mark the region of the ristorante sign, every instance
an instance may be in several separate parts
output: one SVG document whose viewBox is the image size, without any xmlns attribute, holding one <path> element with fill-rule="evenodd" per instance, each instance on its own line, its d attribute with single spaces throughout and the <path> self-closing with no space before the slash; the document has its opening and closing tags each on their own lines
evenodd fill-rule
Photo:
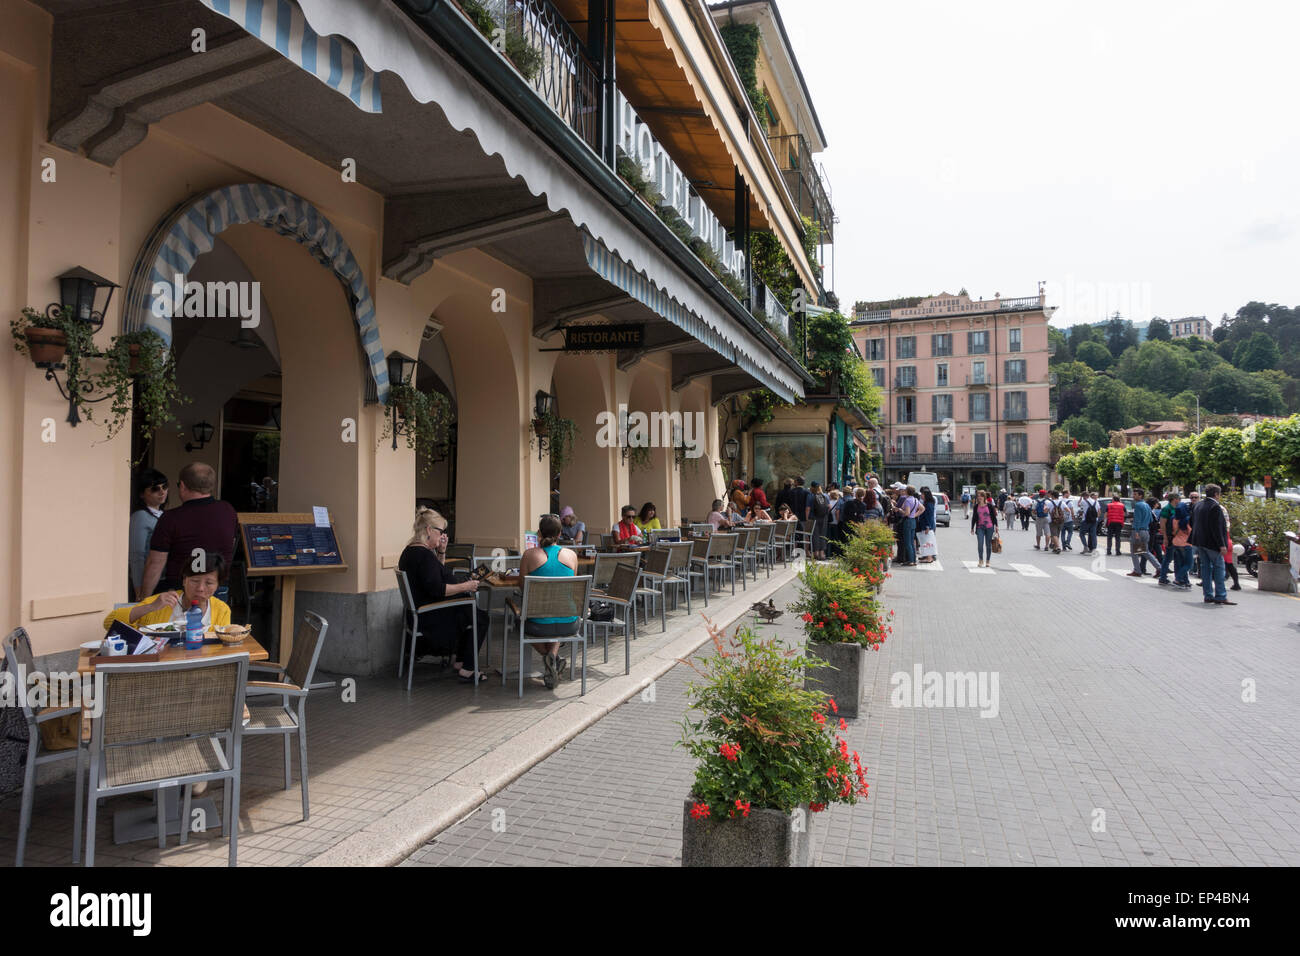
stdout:
<svg viewBox="0 0 1300 956">
<path fill-rule="evenodd" d="M 642 348 L 644 340 L 644 324 L 629 324 L 627 325 L 590 325 L 570 326 L 564 329 L 565 336 L 564 351 L 613 351 Z"/>
<path fill-rule="evenodd" d="M 678 212 L 688 224 L 694 237 L 698 237 L 712 249 L 725 269 L 737 278 L 743 279 L 745 267 L 745 253 L 729 238 L 717 217 L 692 187 L 689 180 L 660 144 L 621 93 L 616 93 L 617 143 L 624 153 L 639 163 L 646 177 L 664 198 L 664 202 Z"/>
</svg>

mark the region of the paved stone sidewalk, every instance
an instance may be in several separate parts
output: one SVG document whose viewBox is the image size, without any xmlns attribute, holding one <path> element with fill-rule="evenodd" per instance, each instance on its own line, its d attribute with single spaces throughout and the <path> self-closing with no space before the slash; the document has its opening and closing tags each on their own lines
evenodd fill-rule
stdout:
<svg viewBox="0 0 1300 956">
<path fill-rule="evenodd" d="M 295 745 L 293 788 L 284 791 L 279 739 L 245 738 L 239 838 L 239 865 L 297 866 L 315 861 L 349 865 L 394 862 L 421 844 L 446 813 L 484 798 L 638 687 L 638 669 L 657 673 L 704 638 L 699 612 L 704 609 L 697 594 L 692 617 L 682 608 L 668 614 L 668 631 L 662 634 L 658 616 L 641 625 L 632 647 L 633 678 L 624 677 L 623 639 L 617 631 L 610 639 L 610 661 L 602 664 L 601 641 L 594 640 L 588 652 L 588 694 L 580 698 L 578 680 L 564 680 L 553 693 L 536 680 L 527 681 L 521 701 L 515 680 L 501 685 L 499 676 L 476 689 L 458 682 L 452 672 L 430 664 L 417 665 L 412 692 L 393 673 L 356 681 L 355 702 L 344 702 L 341 687 L 313 692 L 307 708 L 311 817 L 303 822 Z M 149 798 L 114 797 L 99 814 L 96 866 L 227 865 L 226 843 L 214 829 L 181 847 L 173 835 L 164 851 L 150 840 L 118 846 L 112 842 L 112 815 L 121 808 L 149 803 Z M 74 791 L 71 777 L 38 785 L 26 856 L 27 865 L 70 865 Z M 744 591 L 738 582 L 734 599 L 727 590 L 711 597 L 709 613 L 728 621 L 793 573 L 779 568 L 769 577 L 762 572 Z M 19 792 L 0 797 L 0 866 L 12 865 L 16 848 Z M 500 620 L 494 619 L 493 664 L 500 661 Z M 212 791 L 221 806 L 219 785 Z"/>
<path fill-rule="evenodd" d="M 847 737 L 867 763 L 872 797 L 855 808 L 835 807 L 819 817 L 817 860 L 822 865 L 910 864 L 931 865 L 1294 865 L 1300 862 L 1300 627 L 1300 599 L 1250 590 L 1232 593 L 1238 607 L 1205 606 L 1199 591 L 1175 592 L 1110 572 L 1132 568 L 1126 554 L 1118 563 L 1033 551 L 1032 533 L 1004 532 L 1005 550 L 990 573 L 973 568 L 976 546 L 965 525 L 939 530 L 940 566 L 895 570 L 886 590 L 887 604 L 897 609 L 896 634 L 869 661 L 868 704 Z M 654 702 L 632 698 L 411 857 L 407 865 L 652 864 L 679 863 L 681 800 L 691 784 L 693 763 L 673 742 L 679 737 L 689 670 L 680 665 L 656 683 Z M 997 716 L 983 718 L 977 707 L 890 707 L 891 675 L 919 666 L 925 671 L 998 672 Z M 1255 702 L 1243 702 L 1243 681 L 1254 681 Z M 776 595 L 778 607 L 795 593 L 789 586 Z M 796 621 L 775 629 L 791 638 Z"/>
</svg>

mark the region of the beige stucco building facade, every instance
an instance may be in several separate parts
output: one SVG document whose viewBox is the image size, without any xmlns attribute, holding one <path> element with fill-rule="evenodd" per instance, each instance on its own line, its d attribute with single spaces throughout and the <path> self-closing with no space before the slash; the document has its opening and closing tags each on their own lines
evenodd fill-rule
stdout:
<svg viewBox="0 0 1300 956">
<path fill-rule="evenodd" d="M 96 344 L 145 321 L 130 283 L 167 222 L 203 221 L 206 238 L 186 274 L 189 281 L 258 283 L 262 323 L 253 330 L 226 316 L 175 317 L 168 326 L 182 390 L 193 402 L 175 409 L 176 423 L 139 452 L 173 481 L 184 463 L 200 459 L 217 467 L 220 493 L 246 511 L 241 494 L 269 463 L 249 449 L 277 446 L 278 511 L 330 510 L 348 569 L 299 582 L 298 603 L 337 621 L 325 666 L 365 673 L 385 669 L 396 656 L 398 608 L 393 569 L 410 533 L 416 499 L 435 502 L 454 516 L 456 539 L 484 547 L 517 548 L 558 496 L 597 529 L 613 522 L 622 503 L 653 500 L 667 521 L 700 516 L 722 488 L 717 405 L 760 384 L 800 396 L 807 377 L 796 362 L 666 229 L 656 233 L 648 207 L 629 214 L 607 197 L 622 187 L 628 209 L 640 201 L 615 178 L 563 159 L 576 147 L 562 130 L 547 140 L 505 106 L 501 86 L 533 92 L 562 125 L 567 116 L 538 78 L 521 76 L 480 36 L 482 71 L 457 66 L 444 44 L 469 24 L 453 7 L 444 22 L 420 22 L 402 5 L 382 5 L 382 20 L 304 0 L 294 5 L 309 27 L 364 59 L 383 110 L 367 111 L 264 38 L 195 0 L 158 10 L 148 32 L 119 4 L 90 4 L 74 17 L 64 4 L 0 0 L 0 307 L 10 318 L 58 299 L 57 275 L 79 265 L 118 284 Z M 3 366 L 0 540 L 6 549 L 0 601 L 5 627 L 26 626 L 39 655 L 65 651 L 102 634 L 98 623 L 113 604 L 127 600 L 128 517 L 132 490 L 132 428 L 109 440 L 95 421 L 67 424 L 68 403 L 30 360 L 11 351 Z M 714 148 L 732 157 L 754 223 L 781 238 L 810 286 L 816 282 L 798 244 L 798 214 L 768 149 L 732 138 L 742 125 L 716 59 L 717 40 L 687 2 L 659 3 L 626 36 L 693 53 L 671 61 L 685 89 L 707 95 Z M 384 442 L 383 357 L 395 351 L 417 359 L 416 387 L 444 392 L 454 407 L 454 442 L 424 476 L 406 442 Z M 648 469 L 632 470 L 619 448 L 597 445 L 598 415 L 620 407 L 699 416 L 699 466 L 680 467 L 672 448 L 653 447 Z M 534 395 L 541 390 L 581 429 L 572 462 L 556 477 L 531 439 Z M 643 324 L 641 348 L 607 353 L 563 352 L 562 329 L 574 322 Z M 290 207 L 241 211 L 228 191 L 247 187 L 253 196 L 290 195 Z M 348 279 L 323 261 L 325 248 L 348 251 L 358 270 Z M 732 240 L 737 208 L 704 196 Z M 213 440 L 200 450 L 185 451 L 198 422 L 214 425 Z M 190 58 L 187 47 L 194 28 L 206 32 L 208 60 Z M 379 62 L 377 50 L 406 49 L 406 61 Z M 371 42 L 385 30 L 397 30 L 406 46 Z M 420 100 L 440 76 L 445 100 Z M 537 44 L 580 42 L 558 34 Z M 653 129 L 669 145 L 671 129 Z"/>
</svg>

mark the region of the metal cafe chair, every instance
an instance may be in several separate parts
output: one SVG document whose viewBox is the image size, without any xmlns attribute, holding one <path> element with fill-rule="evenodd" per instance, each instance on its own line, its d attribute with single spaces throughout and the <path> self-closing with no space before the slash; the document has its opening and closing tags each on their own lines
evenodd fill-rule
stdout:
<svg viewBox="0 0 1300 956">
<path fill-rule="evenodd" d="M 76 791 L 74 809 L 73 862 L 80 862 L 82 813 L 84 789 L 84 760 L 86 749 L 78 731 L 78 744 L 73 749 L 46 751 L 43 745 L 39 725 L 51 720 L 80 713 L 81 707 L 50 708 L 32 709 L 26 690 L 25 679 L 36 671 L 29 637 L 25 629 L 20 626 L 4 638 L 3 644 L 5 659 L 4 666 L 11 674 L 26 725 L 28 737 L 18 831 L 15 866 L 23 867 L 27 835 L 29 830 L 36 783 L 36 771 L 38 766 L 66 759 L 76 759 Z M 55 690 L 47 684 L 47 690 Z"/>
<path fill-rule="evenodd" d="M 518 627 L 519 647 L 519 698 L 523 695 L 525 645 L 555 643 L 581 645 L 582 663 L 582 680 L 581 693 L 585 695 L 586 685 L 586 634 L 592 586 L 592 576 L 558 577 L 528 575 L 524 577 L 522 597 L 519 603 L 509 598 L 507 604 L 514 616 Z M 528 621 L 540 618 L 560 618 L 576 617 L 573 634 L 554 636 L 528 635 Z M 506 677 L 504 658 L 508 654 L 509 640 L 509 621 L 507 621 L 506 649 L 503 653 L 502 682 L 504 687 Z M 574 661 L 570 658 L 570 680 L 573 675 Z"/>
<path fill-rule="evenodd" d="M 685 594 L 688 614 L 691 614 L 691 585 L 692 577 L 691 560 L 694 550 L 694 542 L 689 541 L 667 543 L 660 545 L 660 549 L 668 551 L 670 556 L 668 562 L 666 574 L 670 577 L 670 583 L 674 585 L 674 596 L 676 593 L 676 586 L 684 585 L 683 589 Z"/>
<path fill-rule="evenodd" d="M 626 552 L 628 553 L 597 554 L 592 573 L 594 589 L 605 589 L 612 579 L 616 567 L 620 565 L 627 565 L 639 571 L 641 559 L 641 552 Z"/>
<path fill-rule="evenodd" d="M 655 529 L 648 532 L 648 543 L 652 546 L 669 541 L 677 541 L 681 539 L 681 530 L 677 528 Z"/>
<path fill-rule="evenodd" d="M 419 623 L 419 616 L 421 612 L 463 606 L 477 607 L 477 599 L 474 593 L 470 593 L 416 607 L 407 574 L 399 569 L 395 569 L 399 591 L 403 604 L 403 629 L 402 644 L 399 648 L 399 680 L 402 675 L 403 660 L 407 655 L 406 647 L 409 639 L 409 659 L 406 663 L 407 691 L 411 691 L 418 638 L 422 635 Z M 473 669 L 476 675 L 479 671 L 479 660 L 477 630 L 477 613 L 471 612 L 473 661 Z M 490 629 L 486 639 L 485 652 L 490 661 Z"/>
<path fill-rule="evenodd" d="M 754 550 L 756 562 L 761 562 L 769 578 L 774 557 L 773 550 L 776 525 L 772 523 L 758 525 Z"/>
<path fill-rule="evenodd" d="M 727 573 L 730 579 L 732 594 L 734 596 L 736 562 L 735 553 L 738 537 L 736 533 L 719 534 L 715 533 L 709 537 L 710 548 L 705 558 L 705 565 L 708 572 L 717 571 L 720 579 L 723 572 Z M 721 588 L 721 580 L 718 587 Z"/>
<path fill-rule="evenodd" d="M 708 561 L 713 549 L 712 534 L 708 537 L 693 539 L 691 556 L 686 571 L 688 579 L 692 581 L 697 577 L 702 578 L 702 588 L 706 609 L 709 602 L 710 586 Z"/>
<path fill-rule="evenodd" d="M 782 561 L 783 566 L 787 564 L 794 544 L 794 533 L 799 521 L 793 520 L 780 521 L 776 523 L 777 527 L 774 543 Z"/>
<path fill-rule="evenodd" d="M 748 589 L 745 583 L 748 571 L 752 566 L 755 580 L 757 579 L 757 558 L 754 550 L 758 535 L 758 528 L 754 527 L 737 528 L 738 539 L 735 551 L 735 560 L 741 571 L 742 589 Z"/>
<path fill-rule="evenodd" d="M 93 867 L 98 798 L 184 786 L 180 843 L 188 842 L 192 784 L 223 779 L 225 795 L 222 824 L 229 841 L 229 866 L 236 865 L 243 715 L 249 656 L 241 654 L 163 662 L 100 664 L 95 673 L 102 676 L 102 714 L 94 720 L 90 744 L 90 768 L 87 807 L 85 865 Z M 162 793 L 157 793 L 160 847 L 164 842 L 166 822 Z"/>
<path fill-rule="evenodd" d="M 707 521 L 702 523 L 691 523 L 690 528 L 691 535 L 705 535 L 710 534 L 715 530 L 712 524 Z"/>
<path fill-rule="evenodd" d="M 662 631 L 666 631 L 666 609 L 668 588 L 687 584 L 686 580 L 670 573 L 669 566 L 673 553 L 661 545 L 645 553 L 645 567 L 641 572 L 641 583 L 652 585 L 648 587 L 638 586 L 636 593 L 638 597 L 655 602 L 660 610 Z"/>
<path fill-rule="evenodd" d="M 605 601 L 616 605 L 616 616 L 610 621 L 589 621 L 590 628 L 603 628 L 604 662 L 608 663 L 608 643 L 610 630 L 615 627 L 622 627 L 625 644 L 625 674 L 630 673 L 630 645 L 635 636 L 636 623 L 635 616 L 635 601 L 639 571 L 629 564 L 621 563 L 615 567 L 609 584 L 602 590 L 591 589 L 589 601 Z M 617 615 L 617 608 L 623 608 L 624 617 L 621 621 Z"/>
<path fill-rule="evenodd" d="M 298 740 L 303 813 L 303 822 L 309 818 L 307 745 L 305 721 L 305 707 L 328 625 L 326 620 L 313 612 L 304 612 L 296 631 L 289 662 L 285 666 L 261 662 L 250 665 L 250 671 L 266 671 L 276 674 L 274 681 L 251 681 L 247 683 L 246 702 L 250 720 L 243 726 L 246 735 L 263 735 L 282 734 L 284 739 L 284 789 L 290 789 L 292 779 L 290 737 L 296 735 Z M 279 697 L 274 701 L 264 700 L 269 696 Z M 296 700 L 296 706 L 290 706 L 290 698 Z"/>
</svg>

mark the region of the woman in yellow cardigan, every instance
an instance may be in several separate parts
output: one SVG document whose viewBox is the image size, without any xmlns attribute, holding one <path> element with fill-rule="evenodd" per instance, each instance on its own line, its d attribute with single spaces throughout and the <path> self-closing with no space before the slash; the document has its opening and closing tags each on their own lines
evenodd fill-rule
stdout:
<svg viewBox="0 0 1300 956">
<path fill-rule="evenodd" d="M 231 624 L 231 612 L 228 605 L 214 597 L 224 565 L 223 556 L 217 552 L 206 552 L 201 562 L 192 562 L 182 576 L 182 589 L 178 591 L 165 591 L 135 605 L 114 610 L 103 620 L 106 631 L 117 620 L 135 627 L 173 623 L 184 624 L 186 613 L 194 601 L 203 609 L 204 629 Z M 204 571 L 193 570 L 194 564 L 198 564 Z"/>
</svg>

